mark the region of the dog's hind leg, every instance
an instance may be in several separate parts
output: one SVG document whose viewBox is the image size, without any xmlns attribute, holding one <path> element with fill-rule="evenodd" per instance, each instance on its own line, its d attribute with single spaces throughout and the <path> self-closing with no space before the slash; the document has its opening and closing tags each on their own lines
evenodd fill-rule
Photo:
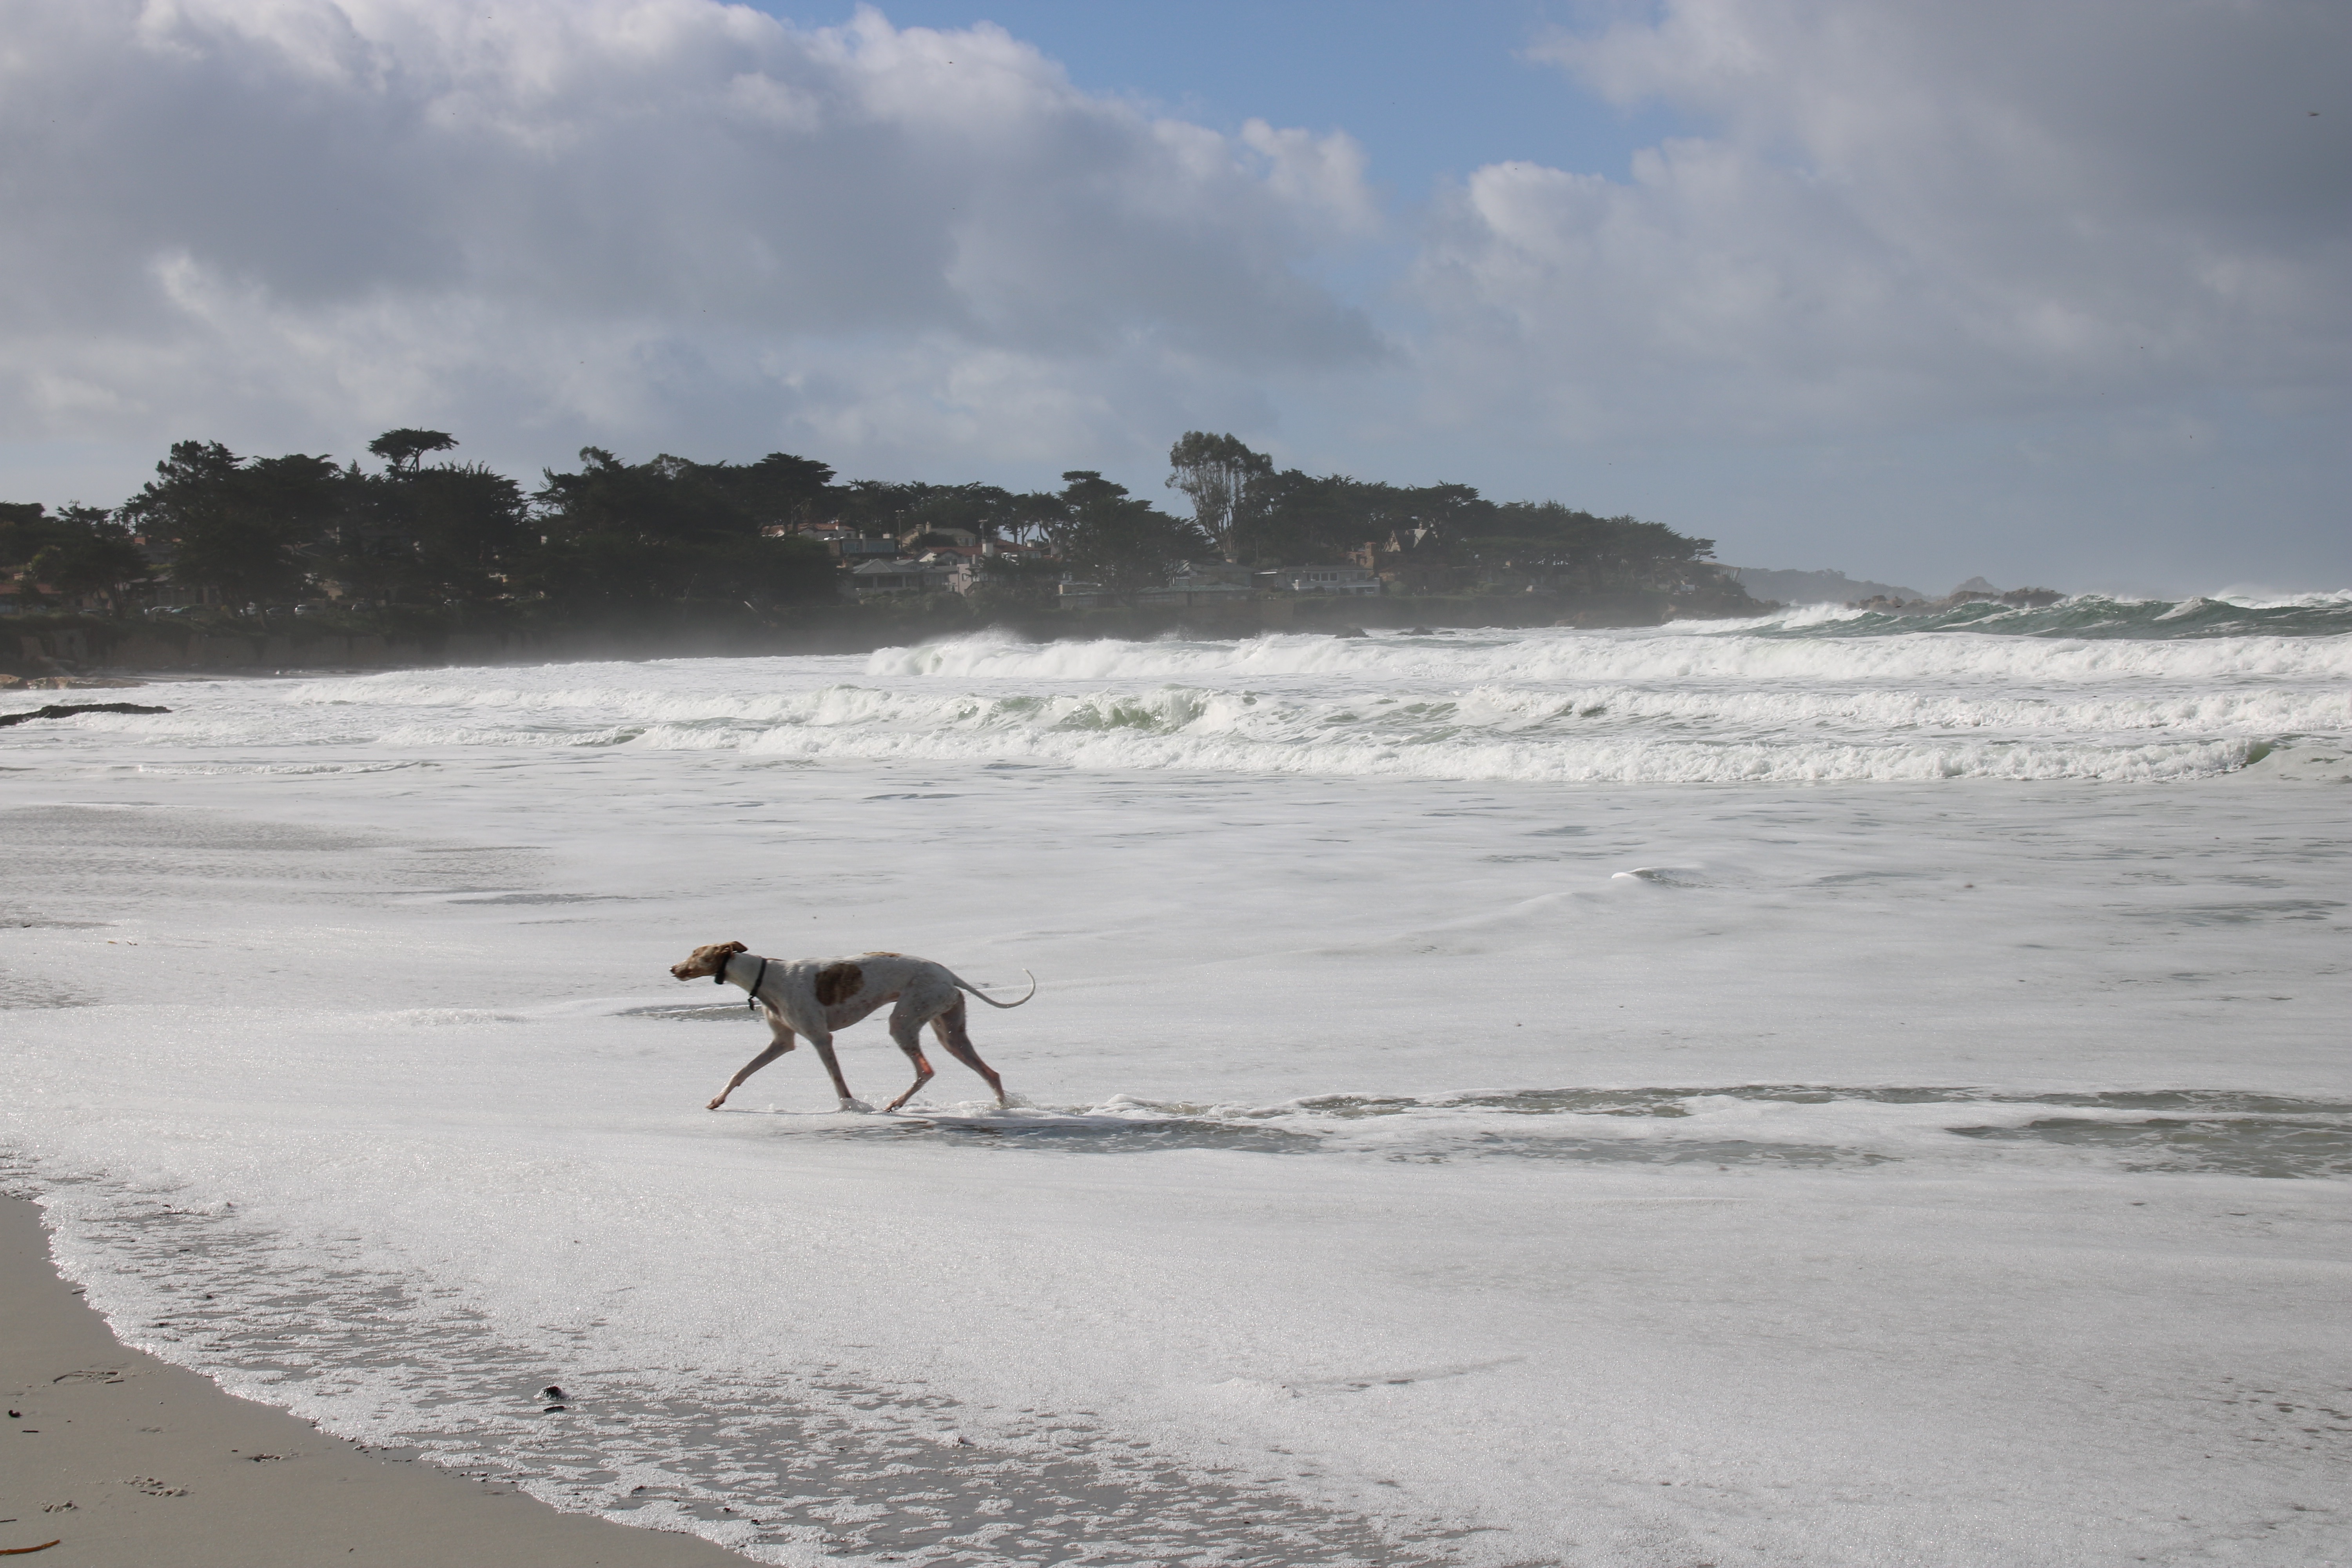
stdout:
<svg viewBox="0 0 2352 1568">
<path fill-rule="evenodd" d="M 912 1086 L 885 1108 L 890 1111 L 898 1110 L 915 1096 L 935 1075 L 921 1048 L 919 1034 L 921 1019 L 919 1012 L 903 1001 L 893 1012 L 889 1023 L 891 1036 L 914 1066 L 917 1075 Z"/>
<path fill-rule="evenodd" d="M 1001 1108 L 1010 1104 L 998 1074 L 980 1058 L 967 1032 L 967 1006 L 960 994 L 951 1007 L 932 1021 L 932 1026 L 944 1048 L 958 1060 L 982 1077 L 995 1094 Z"/>
<path fill-rule="evenodd" d="M 793 1048 L 794 1041 L 791 1030 L 781 1031 L 772 1045 L 750 1061 L 730 1079 L 719 1095 L 709 1102 L 707 1109 L 715 1110 L 722 1107 L 731 1093 L 754 1073 L 779 1057 Z"/>
</svg>

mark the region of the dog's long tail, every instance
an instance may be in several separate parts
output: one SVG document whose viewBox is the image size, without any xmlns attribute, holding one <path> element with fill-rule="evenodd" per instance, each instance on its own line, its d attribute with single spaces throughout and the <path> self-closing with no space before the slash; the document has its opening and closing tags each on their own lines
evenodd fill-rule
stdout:
<svg viewBox="0 0 2352 1568">
<path fill-rule="evenodd" d="M 1017 1001 L 1009 1003 L 997 1001 L 969 983 L 950 973 L 950 977 L 958 987 L 995 1007 L 1008 1010 L 1020 1005 L 1034 997 L 1037 989 L 1036 978 L 1024 968 L 1023 972 L 1030 982 L 1030 991 Z"/>
</svg>

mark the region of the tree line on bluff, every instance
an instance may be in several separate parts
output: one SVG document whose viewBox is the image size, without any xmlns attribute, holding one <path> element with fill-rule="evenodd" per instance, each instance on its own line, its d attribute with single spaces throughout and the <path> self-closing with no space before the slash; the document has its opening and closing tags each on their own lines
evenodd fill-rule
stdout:
<svg viewBox="0 0 2352 1568">
<path fill-rule="evenodd" d="M 1167 512 L 1093 470 L 1066 471 L 1061 490 L 1018 493 L 993 485 L 837 480 L 826 463 L 779 452 L 748 464 L 696 462 L 665 454 L 633 466 L 601 447 L 583 447 L 575 471 L 546 470 L 534 492 L 478 463 L 426 460 L 458 445 L 446 432 L 398 428 L 368 444 L 375 469 L 320 456 L 239 457 L 218 442 L 179 441 L 139 493 L 116 509 L 0 502 L 0 570 L 15 571 L 23 603 L 38 603 L 40 589 L 124 614 L 164 582 L 232 608 L 318 596 L 366 605 L 505 605 L 565 619 L 607 618 L 708 602 L 766 609 L 837 598 L 837 564 L 824 544 L 797 531 L 821 522 L 916 542 L 953 529 L 987 540 L 1044 545 L 1051 560 L 992 560 L 978 595 L 1009 605 L 1045 603 L 1066 574 L 1123 602 L 1203 560 L 1258 568 L 1341 562 L 1370 542 L 1390 576 L 1412 592 L 1458 592 L 1500 580 L 1499 567 L 1568 592 L 1603 594 L 1711 577 L 1713 542 L 1629 517 L 1601 518 L 1553 502 L 1494 502 L 1463 483 L 1411 487 L 1282 469 L 1231 436 L 1190 432 L 1171 447 L 1169 487 L 1190 501 L 1191 517 Z"/>
</svg>

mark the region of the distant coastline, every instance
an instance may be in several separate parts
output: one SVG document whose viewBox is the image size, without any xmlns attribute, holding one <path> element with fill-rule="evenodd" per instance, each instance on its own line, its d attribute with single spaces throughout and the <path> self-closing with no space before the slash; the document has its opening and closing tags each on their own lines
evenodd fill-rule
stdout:
<svg viewBox="0 0 2352 1568">
<path fill-rule="evenodd" d="M 1851 579 L 1842 570 L 1823 569 L 1812 571 L 1725 566 L 1723 572 L 1756 598 L 1794 605 L 1825 603 L 1843 604 L 1876 597 L 1904 600 L 1921 600 L 1928 596 L 1914 588 L 1868 580 Z"/>
<path fill-rule="evenodd" d="M 782 607 L 772 612 L 649 617 L 566 625 L 404 611 L 262 616 L 197 611 L 174 616 L 111 617 L 74 614 L 11 616 L 0 621 L 0 673 L 26 684 L 104 679 L 124 674 L 237 674 L 513 663 L 851 654 L 992 630 L 1032 642 L 1192 637 L 1220 640 L 1283 632 L 1344 636 L 1369 629 L 1444 628 L 1633 627 L 1693 617 L 1664 593 L 1391 596 L 1280 595 L 1208 604 L 993 611 L 954 594 Z"/>
</svg>

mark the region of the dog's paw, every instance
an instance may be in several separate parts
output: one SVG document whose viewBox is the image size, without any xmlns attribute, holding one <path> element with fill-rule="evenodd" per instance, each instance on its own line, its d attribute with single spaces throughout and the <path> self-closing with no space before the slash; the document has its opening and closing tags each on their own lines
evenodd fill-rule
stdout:
<svg viewBox="0 0 2352 1568">
<path fill-rule="evenodd" d="M 873 1106 L 854 1098 L 845 1098 L 840 1100 L 838 1108 L 841 1112 L 875 1113 Z"/>
<path fill-rule="evenodd" d="M 726 1098 L 723 1096 L 708 1102 L 706 1109 L 711 1110 L 717 1110 L 722 1107 Z"/>
</svg>

